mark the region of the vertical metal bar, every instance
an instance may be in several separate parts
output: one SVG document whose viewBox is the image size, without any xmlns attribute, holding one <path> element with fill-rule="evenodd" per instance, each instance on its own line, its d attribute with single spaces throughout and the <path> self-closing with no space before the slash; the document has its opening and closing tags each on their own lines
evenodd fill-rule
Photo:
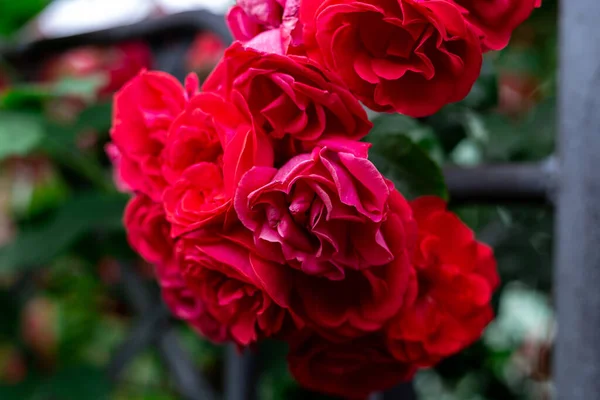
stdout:
<svg viewBox="0 0 600 400">
<path fill-rule="evenodd" d="M 561 174 L 557 213 L 556 240 L 555 292 L 558 317 L 558 333 L 553 370 L 556 386 L 557 400 L 584 400 L 600 398 L 600 289 L 600 199 L 600 103 L 600 2 L 596 0 L 562 0 L 560 13 L 560 54 L 559 101 Z"/>
<path fill-rule="evenodd" d="M 235 345 L 228 345 L 226 351 L 225 376 L 225 400 L 257 400 L 256 381 L 258 377 L 257 359 L 257 355 L 247 350 L 242 354 L 239 353 Z"/>
<path fill-rule="evenodd" d="M 178 391 L 184 400 L 215 400 L 218 398 L 207 380 L 197 368 L 189 355 L 180 344 L 177 334 L 174 328 L 170 328 L 162 334 L 158 341 L 158 347 L 159 353 L 169 372 L 173 380 Z"/>
<path fill-rule="evenodd" d="M 414 388 L 413 382 L 409 381 L 401 384 L 391 389 L 381 393 L 376 393 L 371 396 L 370 400 L 416 400 L 416 394 Z"/>
</svg>

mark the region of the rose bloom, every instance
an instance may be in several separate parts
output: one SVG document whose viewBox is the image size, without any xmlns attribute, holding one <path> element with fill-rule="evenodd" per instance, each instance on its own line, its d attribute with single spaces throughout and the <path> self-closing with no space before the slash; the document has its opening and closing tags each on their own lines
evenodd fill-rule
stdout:
<svg viewBox="0 0 600 400">
<path fill-rule="evenodd" d="M 484 51 L 493 50 L 501 50 L 508 44 L 513 30 L 525 21 L 530 15 L 535 8 L 541 6 L 541 0 L 489 0 L 485 1 L 477 0 L 453 0 L 466 10 L 466 18 L 477 28 L 482 38 L 482 46 Z"/>
<path fill-rule="evenodd" d="M 424 1 L 420 0 L 305 0 L 301 2 L 300 18 L 304 26 L 304 44 L 310 57 L 317 60 L 330 70 L 337 72 L 355 95 L 367 106 L 376 111 L 396 112 L 415 117 L 430 116 L 446 104 L 462 100 L 470 91 L 480 72 L 482 61 L 481 45 L 478 36 L 465 19 L 460 8 L 451 2 L 443 0 Z"/>
<path fill-rule="evenodd" d="M 129 80 L 136 76 L 142 69 L 149 68 L 152 62 L 151 50 L 145 42 L 126 42 L 109 47 L 87 46 L 76 48 L 49 60 L 42 68 L 42 81 L 55 81 L 66 77 L 81 78 L 101 74 L 106 78 L 106 82 L 99 92 L 100 96 L 107 96 L 118 90 Z"/>
<path fill-rule="evenodd" d="M 230 209 L 233 194 L 242 175 L 253 166 L 273 166 L 273 152 L 270 142 L 264 133 L 255 130 L 248 110 L 239 109 L 234 102 L 227 102 L 216 93 L 204 92 L 197 95 L 190 101 L 185 110 L 171 125 L 163 155 L 162 171 L 170 187 L 165 190 L 163 200 L 168 219 L 173 225 L 172 235 L 178 236 L 198 228 L 225 222 Z"/>
<path fill-rule="evenodd" d="M 153 202 L 148 196 L 141 194 L 132 198 L 129 202 L 125 210 L 124 219 L 124 223 L 127 233 L 127 237 L 130 245 L 141 257 L 151 264 L 162 265 L 172 262 L 173 256 L 174 243 L 170 235 L 170 226 L 166 219 L 162 204 Z"/>
<path fill-rule="evenodd" d="M 307 58 L 298 56 L 286 56 L 258 51 L 235 42 L 225 53 L 224 58 L 209 77 L 203 86 L 203 90 L 216 92 L 231 100 L 241 96 L 254 119 L 254 125 L 264 131 L 274 142 L 277 165 L 281 165 L 294 155 L 311 150 L 319 140 L 340 137 L 347 139 L 358 140 L 366 136 L 372 126 L 364 110 L 353 96 L 335 76 L 322 71 Z"/>
<path fill-rule="evenodd" d="M 260 48 L 265 51 L 283 54 L 290 52 L 297 54 L 302 54 L 302 31 L 301 26 L 298 22 L 298 15 L 300 0 L 238 0 L 236 5 L 231 8 L 226 17 L 227 23 L 235 39 L 245 43 L 249 46 Z"/>
<path fill-rule="evenodd" d="M 327 147 L 317 148 L 311 153 L 296 156 L 280 169 L 270 168 L 254 168 L 243 177 L 237 190 L 235 206 L 240 221 L 255 234 L 257 248 L 277 261 L 285 262 L 309 275 L 321 276 L 336 280 L 344 279 L 345 270 L 360 270 L 389 263 L 394 257 L 381 232 L 381 225 L 388 212 L 388 200 L 393 187 L 366 157 L 366 144 L 362 143 L 362 154 L 357 155 L 347 152 L 337 152 Z"/>
<path fill-rule="evenodd" d="M 411 205 L 419 230 L 419 243 L 413 255 L 415 274 L 409 291 L 414 299 L 389 325 L 387 332 L 389 349 L 399 361 L 417 364 L 422 367 L 428 367 L 461 350 L 479 338 L 483 330 L 493 317 L 490 301 L 492 293 L 499 283 L 495 261 L 491 248 L 476 241 L 472 231 L 453 214 L 447 210 L 444 200 L 434 197 L 424 197 L 413 201 Z"/>
<path fill-rule="evenodd" d="M 118 180 L 121 186 L 129 187 L 133 191 L 145 194 L 155 201 L 160 201 L 167 183 L 162 175 L 163 152 L 169 128 L 174 119 L 183 111 L 188 100 L 197 90 L 197 78 L 192 75 L 188 77 L 185 88 L 173 77 L 167 73 L 150 71 L 141 73 L 124 86 L 115 96 L 111 136 L 114 146 L 110 147 L 110 157 L 116 164 Z"/>
<path fill-rule="evenodd" d="M 348 342 L 342 343 L 332 343 L 316 335 L 301 333 L 290 342 L 290 350 L 287 358 L 290 371 L 299 384 L 311 390 L 348 399 L 366 399 L 371 393 L 388 389 L 412 377 L 416 369 L 414 365 L 397 361 L 389 352 L 385 345 L 385 341 L 379 334 L 375 334 Z"/>
<path fill-rule="evenodd" d="M 254 242 L 259 253 L 267 259 L 289 265 L 294 294 L 290 308 L 314 329 L 335 340 L 355 337 L 380 329 L 384 323 L 398 311 L 404 300 L 403 296 L 411 270 L 408 257 L 416 234 L 409 207 L 404 199 L 367 159 L 348 152 L 334 150 L 326 147 L 316 149 L 310 154 L 298 155 L 278 170 L 271 168 L 252 168 L 242 179 L 235 195 L 234 205 L 240 221 L 254 233 Z"/>
<path fill-rule="evenodd" d="M 286 309 L 289 304 L 290 282 L 285 275 L 285 271 L 281 266 L 263 259 L 255 253 L 250 232 L 240 226 L 227 232 L 196 231 L 181 238 L 177 246 L 178 266 L 189 290 L 201 301 L 205 308 L 204 312 L 222 327 L 221 337 L 211 337 L 217 341 L 232 340 L 241 346 L 246 346 L 262 338 L 275 336 L 281 332 L 290 320 Z M 208 331 L 201 326 L 200 331 Z"/>
</svg>

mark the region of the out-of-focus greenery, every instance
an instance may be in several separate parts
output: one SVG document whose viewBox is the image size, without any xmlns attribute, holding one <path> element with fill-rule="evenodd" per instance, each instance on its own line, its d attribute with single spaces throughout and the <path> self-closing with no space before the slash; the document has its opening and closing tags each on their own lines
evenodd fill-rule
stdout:
<svg viewBox="0 0 600 400">
<path fill-rule="evenodd" d="M 126 197 L 115 190 L 104 147 L 110 122 L 110 102 L 94 96 L 102 82 L 97 76 L 81 79 L 67 78 L 43 85 L 25 81 L 15 69 L 0 62 L 0 399 L 178 399 L 172 380 L 155 351 L 147 350 L 129 365 L 122 381 L 116 385 L 105 376 L 107 362 L 137 320 L 124 299 L 117 260 L 131 262 L 151 286 L 151 269 L 137 258 L 129 248 L 120 222 Z M 487 162 L 543 160 L 553 153 L 555 136 L 556 24 L 556 0 L 547 0 L 528 22 L 516 31 L 510 46 L 502 52 L 487 55 L 482 75 L 467 100 L 448 106 L 432 117 L 416 120 L 400 116 L 374 116 L 376 128 L 369 139 L 373 144 L 373 161 L 411 197 L 422 194 L 448 195 L 440 170 L 442 164 L 476 165 Z M 472 400 L 547 399 L 551 390 L 548 362 L 554 326 L 551 292 L 552 212 L 548 207 L 500 206 L 458 207 L 454 209 L 477 233 L 479 238 L 495 247 L 503 283 L 493 299 L 499 316 L 479 342 L 431 370 L 419 373 L 414 383 L 422 400 Z M 285 367 L 285 347 L 278 343 L 266 343 L 261 349 L 262 374 L 259 381 L 260 400 L 327 399 L 299 389 Z M 178 326 L 179 338 L 217 390 L 222 387 L 223 350 L 199 338 L 185 326 Z M 48 2 L 44 0 L 0 1 L 0 34 L 10 39 L 15 30 Z"/>
</svg>

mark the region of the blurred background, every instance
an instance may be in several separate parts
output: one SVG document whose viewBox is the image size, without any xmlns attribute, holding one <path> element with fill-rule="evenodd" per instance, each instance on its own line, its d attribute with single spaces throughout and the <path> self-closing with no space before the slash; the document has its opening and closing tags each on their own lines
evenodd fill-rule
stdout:
<svg viewBox="0 0 600 400">
<path fill-rule="evenodd" d="M 131 275 L 151 294 L 156 294 L 152 267 L 136 257 L 127 244 L 121 220 L 127 197 L 115 189 L 106 148 L 111 112 L 111 95 L 142 68 L 166 69 L 180 78 L 194 70 L 203 79 L 217 62 L 229 40 L 221 19 L 231 2 L 227 0 L 0 0 L 0 399 L 181 399 L 161 352 L 149 347 L 122 364 L 119 382 L 110 379 L 110 371 L 135 327 L 144 319 L 131 295 Z M 478 343 L 434 368 L 419 373 L 414 382 L 419 400 L 550 399 L 552 392 L 550 364 L 555 321 L 551 299 L 552 211 L 549 206 L 459 205 L 452 206 L 483 241 L 495 247 L 503 283 L 494 300 L 497 316 Z M 483 73 L 468 98 L 426 119 L 414 120 L 399 116 L 374 116 L 380 125 L 406 133 L 437 165 L 473 166 L 493 162 L 546 160 L 553 153 L 556 134 L 556 0 L 544 0 L 543 7 L 515 32 L 509 48 L 486 56 Z M 285 349 L 277 343 L 266 343 L 260 352 L 259 400 L 327 398 L 300 390 L 285 368 Z M 222 392 L 225 350 L 196 336 L 185 325 L 171 321 L 179 345 L 214 389 Z M 95 31 L 113 29 L 98 36 Z"/>
</svg>

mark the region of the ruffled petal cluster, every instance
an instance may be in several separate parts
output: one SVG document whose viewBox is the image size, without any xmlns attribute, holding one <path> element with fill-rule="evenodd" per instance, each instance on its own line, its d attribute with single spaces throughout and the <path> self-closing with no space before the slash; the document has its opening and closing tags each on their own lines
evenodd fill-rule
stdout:
<svg viewBox="0 0 600 400">
<path fill-rule="evenodd" d="M 372 127 L 360 102 L 375 110 L 424 116 L 465 97 L 479 74 L 483 52 L 503 48 L 512 32 L 539 4 L 539 0 L 516 1 L 424 0 L 239 0 L 226 17 L 236 39 L 199 90 L 197 77 L 191 75 L 183 85 L 166 73 L 144 70 L 116 94 L 109 154 L 114 163 L 119 187 L 134 193 L 124 217 L 130 245 L 155 268 L 164 299 L 174 315 L 214 342 L 233 342 L 244 348 L 267 338 L 280 338 L 290 343 L 289 368 L 302 386 L 357 400 L 411 378 L 417 369 L 430 366 L 474 343 L 493 316 L 489 300 L 499 281 L 492 249 L 476 240 L 472 231 L 450 212 L 441 198 L 423 197 L 409 202 L 369 159 L 369 145 L 361 141 Z"/>
</svg>

